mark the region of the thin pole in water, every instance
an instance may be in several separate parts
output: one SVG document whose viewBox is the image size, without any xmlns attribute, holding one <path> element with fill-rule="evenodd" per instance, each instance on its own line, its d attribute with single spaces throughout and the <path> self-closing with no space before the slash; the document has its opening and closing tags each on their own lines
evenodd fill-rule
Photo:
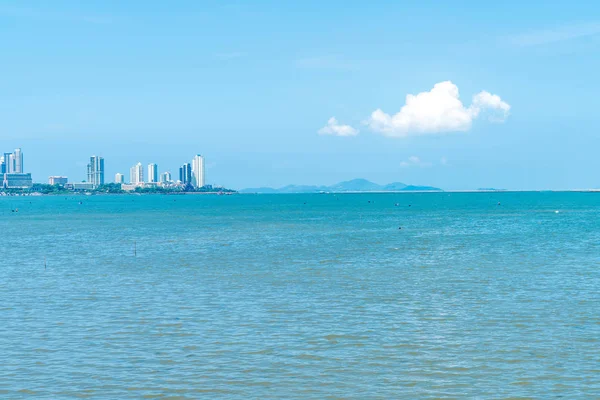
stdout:
<svg viewBox="0 0 600 400">
<path fill-rule="evenodd" d="M 44 258 L 44 264 L 45 270 L 47 268 L 47 264 L 46 255 Z"/>
<path fill-rule="evenodd" d="M 137 248 L 136 243 L 137 243 L 134 239 L 134 257 L 138 256 L 137 255 Z"/>
</svg>

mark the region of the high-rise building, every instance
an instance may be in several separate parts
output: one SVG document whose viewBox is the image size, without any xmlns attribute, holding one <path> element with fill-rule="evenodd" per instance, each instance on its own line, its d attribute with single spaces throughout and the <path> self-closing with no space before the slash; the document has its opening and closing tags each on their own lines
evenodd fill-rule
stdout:
<svg viewBox="0 0 600 400">
<path fill-rule="evenodd" d="M 148 182 L 153 183 L 157 183 L 158 181 L 158 168 L 157 164 L 153 163 L 152 163 L 148 165 Z"/>
<path fill-rule="evenodd" d="M 6 174 L 13 174 L 15 171 L 15 155 L 12 153 L 4 153 L 4 157 L 2 157 L 4 160 L 4 167 L 2 167 L 3 172 Z"/>
<path fill-rule="evenodd" d="M 116 173 L 115 178 L 115 183 L 120 184 L 124 184 L 125 182 L 124 175 L 120 173 Z"/>
<path fill-rule="evenodd" d="M 4 162 L 4 173 L 10 173 L 14 172 L 12 170 L 11 161 L 15 160 L 14 159 L 12 153 L 4 153 L 4 158 L 3 156 Z"/>
<path fill-rule="evenodd" d="M 140 185 L 144 183 L 144 180 L 143 167 L 141 163 L 138 163 L 130 169 L 130 183 L 134 185 Z"/>
<path fill-rule="evenodd" d="M 187 163 L 185 163 L 181 168 L 180 166 L 179 175 L 179 179 L 181 183 L 185 184 L 192 183 L 192 169 L 191 164 Z"/>
<path fill-rule="evenodd" d="M 104 184 L 104 159 L 101 157 L 95 156 L 90 157 L 90 162 L 87 166 L 87 173 L 88 177 L 87 182 L 92 184 L 95 187 L 97 187 Z"/>
<path fill-rule="evenodd" d="M 18 148 L 12 153 L 4 153 L 3 157 L 0 157 L 0 171 L 2 174 L 0 177 L 2 181 L 2 186 L 6 188 L 30 188 L 32 185 L 32 181 L 31 174 L 27 174 L 23 172 L 23 154 L 20 148 Z"/>
<path fill-rule="evenodd" d="M 16 173 L 16 168 L 15 155 L 16 154 L 12 153 L 10 154 L 9 155 L 9 165 L 8 172 L 11 173 Z"/>
<path fill-rule="evenodd" d="M 14 173 L 23 173 L 23 154 L 20 148 L 16 148 L 13 154 L 14 156 Z"/>
<path fill-rule="evenodd" d="M 192 161 L 192 185 L 197 188 L 201 188 L 201 187 L 205 186 L 205 173 L 204 158 L 200 155 L 196 155 Z"/>
<path fill-rule="evenodd" d="M 161 174 L 160 175 L 160 182 L 163 183 L 167 183 L 172 181 L 171 173 L 169 172 L 165 172 Z"/>
</svg>

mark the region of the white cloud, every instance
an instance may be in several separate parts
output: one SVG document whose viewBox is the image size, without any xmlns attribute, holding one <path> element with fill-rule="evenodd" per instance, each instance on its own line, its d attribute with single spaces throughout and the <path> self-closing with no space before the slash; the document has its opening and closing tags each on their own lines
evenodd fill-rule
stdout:
<svg viewBox="0 0 600 400">
<path fill-rule="evenodd" d="M 479 115 L 481 111 L 487 109 L 499 112 L 491 115 L 491 120 L 495 122 L 503 122 L 508 116 L 511 108 L 509 104 L 503 101 L 498 95 L 494 95 L 486 91 L 482 91 L 474 96 L 471 107 L 469 109 L 474 119 Z"/>
<path fill-rule="evenodd" d="M 328 121 L 326 126 L 320 129 L 318 132 L 321 135 L 347 136 L 356 136 L 359 132 L 358 130 L 348 125 L 343 125 L 338 123 L 337 119 L 335 117 L 331 117 Z"/>
<path fill-rule="evenodd" d="M 396 115 L 389 115 L 378 108 L 365 123 L 374 131 L 390 137 L 406 137 L 416 135 L 436 134 L 446 132 L 467 131 L 471 128 L 473 120 L 477 118 L 484 110 L 495 112 L 492 120 L 496 122 L 503 122 L 510 112 L 510 105 L 502 100 L 499 96 L 483 91 L 475 95 L 471 106 L 465 107 L 459 98 L 459 91 L 457 86 L 450 81 L 444 81 L 434 85 L 431 91 L 420 93 L 416 95 L 408 94 L 406 98 L 406 103 Z"/>
<path fill-rule="evenodd" d="M 423 162 L 419 157 L 415 156 L 411 156 L 405 161 L 400 162 L 400 166 L 404 168 L 412 167 L 416 167 L 425 168 L 430 167 L 434 164 L 427 162 Z"/>
</svg>

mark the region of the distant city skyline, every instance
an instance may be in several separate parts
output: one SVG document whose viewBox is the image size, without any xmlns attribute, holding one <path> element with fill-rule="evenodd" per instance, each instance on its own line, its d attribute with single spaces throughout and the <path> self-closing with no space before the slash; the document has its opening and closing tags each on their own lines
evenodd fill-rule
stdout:
<svg viewBox="0 0 600 400">
<path fill-rule="evenodd" d="M 125 174 L 118 172 L 115 174 L 114 183 L 124 185 L 128 188 L 135 186 L 159 185 L 163 186 L 167 184 L 189 184 L 196 188 L 206 187 L 205 160 L 203 156 L 198 154 L 193 157 L 192 162 L 183 164 L 179 169 L 179 180 L 173 180 L 170 171 L 166 171 L 162 173 L 158 172 L 160 167 L 157 163 L 149 163 L 147 166 L 147 175 L 144 174 L 144 167 L 141 161 L 129 168 L 129 180 L 125 181 Z M 94 176 L 89 174 L 90 168 L 97 156 L 93 156 L 88 167 L 88 176 L 90 180 Z M 102 165 L 104 169 L 104 159 L 100 158 Z M 88 183 L 94 183 L 89 180 Z M 95 187 L 99 186 L 94 184 Z"/>
<path fill-rule="evenodd" d="M 49 171 L 45 171 L 46 178 L 37 177 L 34 180 L 31 173 L 25 174 L 23 170 L 24 166 L 23 150 L 19 147 L 12 152 L 0 153 L 0 182 L 2 187 L 29 187 L 33 183 L 42 183 L 46 182 L 52 185 L 85 184 L 92 188 L 97 188 L 105 184 L 105 161 L 104 157 L 94 155 L 90 157 L 85 169 L 86 179 L 82 180 L 70 178 L 64 175 L 54 175 Z M 191 163 L 186 163 L 180 169 L 180 181 L 173 181 L 171 171 L 159 172 L 159 164 L 150 162 L 147 166 L 148 175 L 144 175 L 144 166 L 140 161 L 129 169 L 129 182 L 126 182 L 125 175 L 119 172 L 115 173 L 114 183 L 138 185 L 145 184 L 158 184 L 175 183 L 190 184 L 196 188 L 201 188 L 206 185 L 205 176 L 205 158 L 197 153 L 193 158 Z"/>
</svg>

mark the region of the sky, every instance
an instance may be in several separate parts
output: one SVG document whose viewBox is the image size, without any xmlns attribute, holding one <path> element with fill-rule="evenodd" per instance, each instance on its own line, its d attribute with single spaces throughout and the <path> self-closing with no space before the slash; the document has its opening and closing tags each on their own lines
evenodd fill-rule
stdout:
<svg viewBox="0 0 600 400">
<path fill-rule="evenodd" d="M 118 172 L 126 174 L 136 162 L 159 164 L 159 170 L 173 173 L 196 154 L 205 155 L 207 183 L 235 188 L 305 184 L 325 185 L 360 177 L 382 184 L 392 182 L 435 186 L 450 190 L 496 188 L 520 190 L 600 188 L 600 144 L 598 104 L 600 60 L 600 3 L 588 1 L 381 1 L 177 1 L 167 2 L 98 0 L 0 1 L 0 152 L 22 147 L 27 171 L 40 183 L 50 175 L 67 175 L 72 182 L 84 180 L 90 155 L 105 157 L 107 182 Z"/>
</svg>

